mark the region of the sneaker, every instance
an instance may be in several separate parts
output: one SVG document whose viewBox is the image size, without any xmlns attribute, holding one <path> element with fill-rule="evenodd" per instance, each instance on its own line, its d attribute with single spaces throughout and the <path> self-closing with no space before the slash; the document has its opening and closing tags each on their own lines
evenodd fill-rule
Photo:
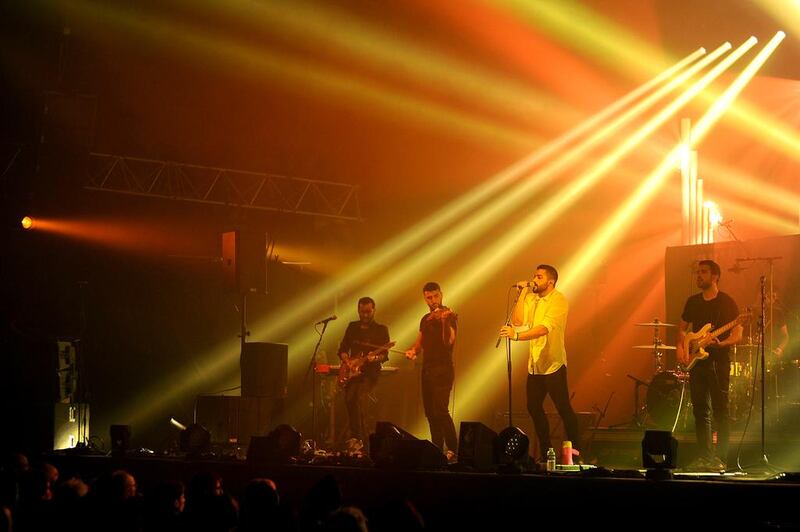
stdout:
<svg viewBox="0 0 800 532">
<path fill-rule="evenodd" d="M 715 456 L 708 461 L 710 470 L 718 472 L 724 473 L 727 467 L 726 463 L 722 461 L 719 457 Z"/>
<path fill-rule="evenodd" d="M 711 463 L 707 458 L 703 457 L 698 457 L 683 468 L 684 470 L 692 472 L 703 472 L 712 471 Z"/>
</svg>

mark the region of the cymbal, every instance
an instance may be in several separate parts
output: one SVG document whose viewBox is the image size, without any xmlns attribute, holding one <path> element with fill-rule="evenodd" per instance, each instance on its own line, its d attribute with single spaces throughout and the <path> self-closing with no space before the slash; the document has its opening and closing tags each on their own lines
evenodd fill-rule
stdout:
<svg viewBox="0 0 800 532">
<path fill-rule="evenodd" d="M 675 346 L 671 346 L 663 344 L 656 345 L 639 345 L 631 346 L 635 349 L 647 349 L 652 351 L 657 350 L 675 350 L 676 348 Z"/>
<path fill-rule="evenodd" d="M 655 321 L 646 323 L 637 323 L 634 325 L 639 326 L 645 326 L 656 327 L 660 326 L 665 327 L 673 327 L 676 325 L 669 323 L 661 322 L 656 319 Z"/>
</svg>

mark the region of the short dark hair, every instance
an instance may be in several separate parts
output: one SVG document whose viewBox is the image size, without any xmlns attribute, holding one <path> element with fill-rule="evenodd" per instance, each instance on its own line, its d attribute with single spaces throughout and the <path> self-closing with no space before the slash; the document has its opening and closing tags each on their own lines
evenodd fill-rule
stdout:
<svg viewBox="0 0 800 532">
<path fill-rule="evenodd" d="M 536 267 L 537 270 L 541 269 L 547 272 L 549 278 L 553 280 L 554 282 L 553 286 L 555 286 L 558 280 L 558 274 L 557 270 L 553 266 L 546 264 L 541 264 Z"/>
<path fill-rule="evenodd" d="M 360 306 L 370 304 L 374 307 L 375 307 L 375 302 L 372 298 L 368 296 L 363 296 L 365 297 L 361 297 L 358 301 L 358 305 Z"/>
<path fill-rule="evenodd" d="M 718 277 L 718 281 L 721 276 L 721 271 L 720 267 L 717 263 L 712 260 L 707 259 L 705 260 L 701 260 L 698 264 L 698 266 L 707 266 L 713 275 L 715 275 Z"/>
<path fill-rule="evenodd" d="M 428 292 L 432 291 L 441 290 L 440 286 L 438 283 L 434 282 L 427 282 L 423 287 L 423 292 Z"/>
</svg>

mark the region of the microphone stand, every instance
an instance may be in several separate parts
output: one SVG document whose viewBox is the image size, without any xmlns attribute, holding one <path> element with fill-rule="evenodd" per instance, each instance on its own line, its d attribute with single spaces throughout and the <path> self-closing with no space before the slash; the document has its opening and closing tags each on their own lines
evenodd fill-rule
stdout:
<svg viewBox="0 0 800 532">
<path fill-rule="evenodd" d="M 323 330 L 318 332 L 319 338 L 311 357 L 305 378 L 306 381 L 310 371 L 312 374 L 312 438 L 316 443 L 317 439 L 316 423 L 317 391 L 317 353 L 326 330 L 329 322 L 329 320 L 325 320 L 323 323 Z"/>
<path fill-rule="evenodd" d="M 780 471 L 775 467 L 770 465 L 766 449 L 765 412 L 766 365 L 765 350 L 766 322 L 767 304 L 769 301 L 770 309 L 770 317 L 772 313 L 772 308 L 771 297 L 768 301 L 766 290 L 766 276 L 762 275 L 760 278 L 760 294 L 761 300 L 760 317 L 758 325 L 760 339 L 759 342 L 759 359 L 761 366 L 760 384 L 761 386 L 761 442 L 760 455 L 758 463 L 754 464 L 753 468 L 761 468 L 768 473 L 774 473 Z M 774 261 L 783 257 L 757 257 L 753 258 L 740 259 L 743 261 L 766 261 L 769 266 L 769 284 L 770 294 L 774 293 L 773 292 Z M 778 399 L 776 397 L 776 408 Z M 770 339 L 770 349 L 771 347 L 771 337 Z"/>
<path fill-rule="evenodd" d="M 511 338 L 506 336 L 507 373 L 508 383 L 508 426 L 513 428 L 512 393 L 512 359 Z M 518 287 L 518 288 L 514 301 L 507 312 L 505 323 L 506 326 L 512 326 L 511 317 L 518 301 L 522 293 L 522 288 Z M 499 335 L 495 348 L 499 347 L 502 337 Z"/>
</svg>

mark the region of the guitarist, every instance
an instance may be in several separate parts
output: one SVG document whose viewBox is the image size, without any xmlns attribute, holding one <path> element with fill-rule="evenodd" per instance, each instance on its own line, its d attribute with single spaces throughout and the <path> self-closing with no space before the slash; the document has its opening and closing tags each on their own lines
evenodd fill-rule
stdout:
<svg viewBox="0 0 800 532">
<path fill-rule="evenodd" d="M 695 420 L 696 437 L 700 455 L 691 465 L 691 469 L 725 471 L 729 436 L 728 399 L 730 372 L 729 347 L 741 340 L 743 328 L 739 323 L 729 331 L 714 338 L 705 349 L 709 355 L 707 359 L 697 361 L 690 373 L 690 388 Z M 685 365 L 691 361 L 684 348 L 684 339 L 691 325 L 693 331 L 697 331 L 707 324 L 711 324 L 711 331 L 738 319 L 738 309 L 734 300 L 726 293 L 719 290 L 718 285 L 721 273 L 719 265 L 711 260 L 703 260 L 698 263 L 696 282 L 701 292 L 689 297 L 686 301 L 679 326 L 677 342 L 677 357 L 679 362 Z M 718 432 L 716 457 L 712 449 L 712 430 L 711 412 Z"/>
<path fill-rule="evenodd" d="M 372 349 L 366 346 L 383 345 L 389 343 L 390 338 L 387 326 L 378 323 L 374 320 L 375 302 L 371 297 L 361 297 L 358 302 L 358 310 L 359 320 L 350 322 L 346 330 L 338 351 L 342 365 L 354 365 L 354 360 L 368 355 Z M 348 421 L 351 439 L 347 446 L 356 450 L 362 447 L 366 435 L 368 434 L 364 410 L 367 404 L 367 397 L 374 390 L 380 373 L 381 365 L 387 358 L 386 352 L 382 352 L 374 361 L 364 363 L 360 368 L 360 373 L 348 380 L 345 386 L 345 404 L 348 415 Z"/>
</svg>

